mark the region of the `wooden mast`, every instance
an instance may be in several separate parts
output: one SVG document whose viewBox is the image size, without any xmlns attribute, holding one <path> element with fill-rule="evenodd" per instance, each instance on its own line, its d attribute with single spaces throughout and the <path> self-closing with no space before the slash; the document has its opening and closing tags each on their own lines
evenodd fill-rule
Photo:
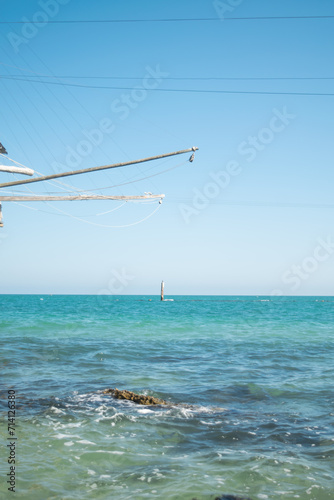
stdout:
<svg viewBox="0 0 334 500">
<path fill-rule="evenodd" d="M 70 176 L 93 172 L 103 170 L 122 167 L 164 158 L 181 154 L 189 152 L 194 152 L 199 149 L 196 147 L 188 148 L 188 149 L 147 158 L 126 162 L 107 165 L 72 171 L 55 174 L 33 178 L 32 179 L 9 182 L 0 184 L 0 188 L 26 184 L 44 181 L 54 179 Z"/>
</svg>

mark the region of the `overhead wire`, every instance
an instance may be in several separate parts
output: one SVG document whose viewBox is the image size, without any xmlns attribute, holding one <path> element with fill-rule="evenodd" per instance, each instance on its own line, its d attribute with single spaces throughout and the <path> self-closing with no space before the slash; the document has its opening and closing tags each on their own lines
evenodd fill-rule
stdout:
<svg viewBox="0 0 334 500">
<path fill-rule="evenodd" d="M 173 80 L 180 81 L 178 80 L 193 81 L 204 81 L 217 80 L 222 81 L 228 80 L 235 81 L 253 81 L 264 80 L 268 81 L 275 80 L 333 80 L 334 76 L 277 76 L 270 77 L 266 76 L 253 76 L 249 77 L 239 76 L 216 76 L 164 76 L 164 81 Z M 0 66 L 4 66 L 16 69 L 28 73 L 32 73 L 32 75 L 10 74 L 5 75 L 8 77 L 20 77 L 24 76 L 27 78 L 34 77 L 56 79 L 97 79 L 132 80 L 139 80 L 143 78 L 140 76 L 135 76 L 95 75 L 60 75 L 39 73 L 30 69 L 4 63 L 0 61 Z"/>
<path fill-rule="evenodd" d="M 184 22 L 207 22 L 238 21 L 261 20 L 290 20 L 333 19 L 334 15 L 301 15 L 297 16 L 245 16 L 241 17 L 231 16 L 222 18 L 218 16 L 214 17 L 184 18 L 164 18 L 142 19 L 104 19 L 74 20 L 76 19 L 68 20 L 48 20 L 48 24 L 106 24 L 129 23 L 161 23 Z M 6 21 L 1 20 L 0 24 L 26 24 L 26 21 L 16 21 L 14 20 Z"/>
<path fill-rule="evenodd" d="M 72 192 L 74 189 L 75 191 L 86 192 L 88 191 L 86 190 L 81 190 L 73 186 L 65 185 L 67 184 L 60 182 L 62 181 L 58 181 L 59 185 L 63 184 L 65 186 L 69 186 Z M 81 106 L 85 111 L 87 111 L 77 99 L 71 94 L 75 99 Z M 56 209 L 56 207 L 54 207 L 49 203 L 46 202 L 46 205 L 50 206 L 51 208 Z M 94 189 L 94 191 L 99 191 L 100 189 L 99 187 L 98 189 Z M 64 188 L 60 186 L 58 186 L 59 188 L 64 190 Z M 44 62 L 42 60 L 41 62 L 46 66 Z M 87 113 L 93 118 L 90 114 L 89 112 Z M 29 188 L 28 191 L 32 192 Z M 45 181 L 49 183 L 51 182 L 47 181 Z M 114 139 L 113 142 L 115 142 Z M 27 187 L 24 188 L 27 189 Z M 71 215 L 69 214 L 68 214 L 69 216 Z M 49 69 L 48 67 L 47 69 Z M 126 156 L 128 156 L 127 154 Z M 124 151 L 123 152 L 124 154 Z M 137 167 L 138 169 L 138 166 Z M 140 169 L 139 170 L 140 172 Z M 126 175 L 125 176 L 126 178 Z"/>
<path fill-rule="evenodd" d="M 187 77 L 180 76 L 176 77 L 164 77 L 163 81 L 241 81 L 264 81 L 301 80 L 334 80 L 334 77 L 307 77 L 303 76 L 297 77 L 265 77 L 261 76 L 255 77 L 221 77 L 217 76 L 197 77 Z M 54 75 L 56 76 L 40 74 L 33 72 L 35 75 L 8 74 L 4 75 L 8 78 L 22 77 L 29 78 L 37 77 L 41 78 L 58 79 L 56 80 L 65 79 L 81 79 L 85 80 L 87 79 L 94 80 L 98 79 L 115 80 L 133 80 L 135 81 L 143 79 L 139 76 L 124 76 L 104 75 L 106 76 L 98 75 Z M 0 63 L 1 66 L 4 63 Z"/>
<path fill-rule="evenodd" d="M 70 108 L 65 106 L 62 100 L 60 100 L 54 92 L 46 86 L 46 87 L 51 94 L 65 110 L 71 117 L 80 127 L 82 126 L 75 114 L 71 113 Z M 81 108 L 95 123 L 96 119 L 89 111 L 88 108 L 84 107 L 79 99 L 72 93 L 70 89 L 66 89 L 68 93 L 71 97 Z M 30 51 L 42 64 L 48 71 L 52 73 L 52 71 L 33 49 L 29 46 Z M 115 146 L 122 151 L 123 154 L 128 157 L 127 153 L 118 145 L 111 135 L 111 139 Z M 106 155 L 101 144 L 95 146 Z M 67 127 L 66 122 L 61 118 L 60 118 L 64 126 Z M 121 174 L 126 178 L 126 173 L 122 172 Z M 52 111 L 55 110 L 49 106 Z M 74 138 L 76 139 L 72 132 L 71 132 Z M 31 72 L 30 70 L 27 71 Z"/>
<path fill-rule="evenodd" d="M 96 119 L 90 112 L 88 108 L 84 107 L 82 103 L 70 89 L 67 90 L 68 93 L 81 108 L 94 122 L 95 124 Z M 130 158 L 128 154 L 115 140 L 111 134 L 110 138 L 114 145 L 115 145 L 129 160 Z M 45 62 L 41 59 L 35 51 L 29 46 L 30 51 L 34 54 L 43 65 L 43 66 L 47 68 L 48 71 L 52 72 Z M 105 155 L 106 153 L 101 144 L 97 146 L 100 151 L 102 151 Z M 126 172 L 122 171 L 121 174 L 122 175 L 126 178 L 127 178 L 127 176 Z M 137 164 L 136 168 L 140 171 L 141 171 L 139 166 Z M 75 117 L 74 117 L 78 124 L 80 125 L 80 124 L 76 119 Z M 103 175 L 109 175 L 104 172 Z M 54 92 L 52 94 L 55 96 Z"/>
<path fill-rule="evenodd" d="M 20 120 L 21 124 L 25 130 L 29 137 L 32 143 L 35 144 L 36 149 L 39 150 L 46 163 L 47 159 L 44 153 L 40 149 L 35 141 L 33 137 L 27 129 L 22 123 L 22 120 Z M 41 115 L 40 111 L 34 102 L 31 99 L 29 94 L 28 97 L 24 90 L 23 93 L 25 95 L 32 105 L 43 118 L 46 122 L 45 117 Z M 18 104 L 15 96 L 12 93 L 12 98 L 18 107 L 25 117 L 27 122 L 29 123 L 29 120 L 27 116 L 23 110 Z M 45 146 L 49 153 L 54 159 L 55 160 L 54 154 L 51 150 L 47 143 L 45 143 Z M 59 139 L 59 136 L 55 130 L 51 126 L 50 128 L 54 130 L 53 131 L 58 137 Z M 32 192 L 31 190 L 26 187 L 25 188 L 27 191 Z M 33 124 L 32 125 L 32 126 L 35 130 L 37 135 L 37 131 Z M 64 142 L 62 140 L 63 145 L 65 146 Z M 47 103 L 45 103 L 49 105 L 50 109 L 51 109 L 50 105 Z M 48 126 L 50 126 L 49 123 Z"/>
<path fill-rule="evenodd" d="M 239 94 L 262 95 L 284 95 L 307 96 L 334 96 L 334 93 L 330 92 L 299 92 L 277 91 L 268 91 L 232 90 L 210 89 L 178 89 L 154 88 L 149 91 L 156 92 L 185 93 L 194 93 L 217 94 Z M 24 82 L 35 83 L 47 85 L 54 85 L 64 87 L 71 87 L 91 89 L 120 90 L 128 90 L 132 91 L 134 87 L 120 86 L 111 86 L 91 85 L 70 83 L 58 82 L 42 81 L 29 79 L 8 77 L 0 75 L 0 79 L 17 80 Z"/>
</svg>

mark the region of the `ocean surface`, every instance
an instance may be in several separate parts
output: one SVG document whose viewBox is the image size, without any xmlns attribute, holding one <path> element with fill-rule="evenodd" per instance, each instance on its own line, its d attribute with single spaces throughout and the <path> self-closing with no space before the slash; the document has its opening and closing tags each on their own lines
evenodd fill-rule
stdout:
<svg viewBox="0 0 334 500">
<path fill-rule="evenodd" d="M 0 467 L 1 477 L 0 498 L 22 500 L 71 499 L 208 499 L 227 493 L 258 499 L 334 500 L 334 297 L 289 297 L 173 296 L 174 301 L 161 301 L 155 296 L 68 296 L 6 295 L 0 297 L 1 456 Z M 8 458 L 8 391 L 16 391 L 15 493 L 7 490 Z M 151 407 L 114 399 L 102 390 L 116 387 L 159 397 L 168 401 L 171 405 Z"/>
</svg>

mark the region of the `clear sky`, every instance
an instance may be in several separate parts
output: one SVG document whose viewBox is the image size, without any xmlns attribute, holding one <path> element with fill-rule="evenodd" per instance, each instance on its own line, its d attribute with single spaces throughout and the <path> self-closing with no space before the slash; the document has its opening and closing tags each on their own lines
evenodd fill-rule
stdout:
<svg viewBox="0 0 334 500">
<path fill-rule="evenodd" d="M 76 188 L 117 195 L 166 194 L 163 204 L 101 202 L 3 203 L 4 228 L 0 229 L 1 280 L 0 293 L 113 293 L 140 294 L 159 293 L 161 279 L 166 280 L 165 294 L 233 294 L 334 295 L 333 111 L 334 99 L 333 91 L 334 18 L 231 20 L 240 17 L 334 16 L 333 1 L 242 0 L 153 2 L 149 1 L 19 0 L 14 2 L 0 1 L 0 76 L 1 107 L 0 140 L 13 159 L 44 174 L 126 161 L 198 146 L 193 164 L 187 154 L 173 159 L 63 180 L 69 186 L 42 183 L 20 188 L 21 193 L 66 193 Z M 52 23 L 48 21 L 175 19 L 213 19 L 205 21 L 102 23 Z M 12 180 L 12 174 L 1 173 L 0 182 Z M 0 193 L 10 195 L 15 188 L 8 188 Z M 217 91 L 221 92 L 192 92 L 188 90 Z"/>
</svg>

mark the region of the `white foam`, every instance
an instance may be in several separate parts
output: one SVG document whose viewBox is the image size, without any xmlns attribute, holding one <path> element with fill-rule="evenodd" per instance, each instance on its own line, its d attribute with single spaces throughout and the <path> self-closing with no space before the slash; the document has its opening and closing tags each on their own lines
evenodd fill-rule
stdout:
<svg viewBox="0 0 334 500">
<path fill-rule="evenodd" d="M 80 440 L 76 442 L 82 444 L 94 445 L 96 444 L 96 443 L 86 440 Z"/>
<path fill-rule="evenodd" d="M 87 472 L 89 475 L 94 475 L 97 473 L 95 471 L 88 469 Z"/>
<path fill-rule="evenodd" d="M 59 434 L 54 435 L 53 437 L 57 439 L 72 438 L 79 438 L 80 440 L 80 436 L 76 435 L 72 435 L 59 433 Z"/>
<path fill-rule="evenodd" d="M 139 412 L 138 413 L 144 414 L 153 413 L 155 412 L 149 409 L 141 409 L 137 411 Z"/>
<path fill-rule="evenodd" d="M 118 451 L 102 450 L 97 450 L 96 453 L 103 453 L 114 454 L 121 455 L 125 453 L 122 451 Z"/>
<path fill-rule="evenodd" d="M 230 449 L 226 449 L 222 451 L 220 451 L 220 454 L 232 454 L 233 452 L 234 451 Z"/>
<path fill-rule="evenodd" d="M 55 413 L 58 414 L 64 414 L 66 413 L 62 410 L 58 408 L 52 406 L 50 409 L 51 410 Z"/>
<path fill-rule="evenodd" d="M 219 420 L 212 422 L 200 421 L 202 424 L 210 426 L 218 425 L 222 423 L 222 421 L 220 420 Z"/>
<path fill-rule="evenodd" d="M 193 412 L 191 410 L 183 408 L 182 407 L 180 412 L 183 417 L 188 418 L 192 415 Z"/>
<path fill-rule="evenodd" d="M 74 442 L 72 441 L 68 441 L 70 442 L 65 442 L 64 445 L 67 446 L 73 446 L 74 444 Z"/>
<path fill-rule="evenodd" d="M 115 453 L 109 450 L 96 450 L 96 453 L 103 453 L 112 454 Z"/>
<path fill-rule="evenodd" d="M 60 422 L 56 422 L 55 427 L 56 429 L 60 429 L 73 428 L 81 427 L 81 422 L 77 423 L 75 423 L 61 424 Z"/>
</svg>

